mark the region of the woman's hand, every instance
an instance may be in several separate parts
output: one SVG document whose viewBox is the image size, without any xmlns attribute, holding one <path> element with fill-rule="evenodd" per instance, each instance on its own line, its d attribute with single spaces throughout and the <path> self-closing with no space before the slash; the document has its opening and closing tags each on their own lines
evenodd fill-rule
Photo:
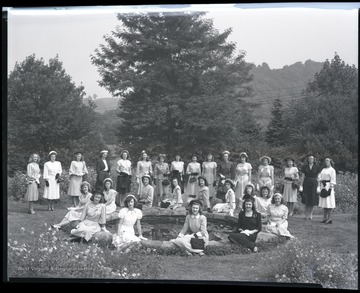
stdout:
<svg viewBox="0 0 360 293">
<path fill-rule="evenodd" d="M 303 192 L 303 187 L 304 186 L 300 185 L 299 190 L 299 192 Z"/>
</svg>

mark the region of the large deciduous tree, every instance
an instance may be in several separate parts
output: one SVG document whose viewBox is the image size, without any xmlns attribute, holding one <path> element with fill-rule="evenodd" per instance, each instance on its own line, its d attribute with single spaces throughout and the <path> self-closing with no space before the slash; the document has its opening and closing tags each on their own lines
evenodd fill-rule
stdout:
<svg viewBox="0 0 360 293">
<path fill-rule="evenodd" d="M 152 13 L 118 14 L 119 26 L 109 35 L 105 36 L 106 45 L 100 45 L 92 57 L 93 64 L 97 66 L 101 77 L 99 84 L 104 87 L 114 96 L 124 97 L 120 104 L 122 123 L 120 127 L 120 137 L 126 143 L 139 146 L 139 149 L 153 147 L 165 150 L 170 154 L 180 150 L 196 150 L 203 147 L 219 148 L 240 139 L 251 139 L 259 131 L 249 109 L 241 99 L 252 94 L 249 84 L 252 77 L 249 73 L 251 65 L 245 63 L 245 52 L 236 53 L 236 44 L 226 41 L 232 30 L 228 29 L 221 33 L 214 28 L 212 20 L 204 18 L 205 13 L 183 13 Z"/>
<path fill-rule="evenodd" d="M 34 54 L 27 57 L 20 63 L 16 63 L 8 78 L 8 149 L 10 169 L 17 168 L 26 168 L 26 161 L 18 162 L 22 166 L 16 166 L 16 159 L 22 156 L 28 158 L 32 151 L 46 154 L 53 149 L 69 148 L 71 144 L 90 133 L 94 112 L 93 107 L 85 105 L 82 101 L 85 92 L 83 86 L 76 86 L 69 75 L 65 71 L 57 56 L 49 60 L 47 65 L 42 58 L 37 60 Z"/>
</svg>

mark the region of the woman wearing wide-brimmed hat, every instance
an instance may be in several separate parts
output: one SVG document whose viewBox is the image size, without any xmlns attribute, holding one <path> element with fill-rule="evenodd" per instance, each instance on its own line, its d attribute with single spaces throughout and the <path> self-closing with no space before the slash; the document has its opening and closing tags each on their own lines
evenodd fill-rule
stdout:
<svg viewBox="0 0 360 293">
<path fill-rule="evenodd" d="M 209 152 L 207 156 L 207 161 L 202 162 L 202 176 L 206 179 L 208 183 L 209 193 L 209 198 L 211 206 L 211 208 L 214 203 L 214 199 L 216 194 L 216 189 L 217 169 L 217 164 L 213 159 L 213 155 Z"/>
<path fill-rule="evenodd" d="M 217 166 L 217 171 L 218 181 L 217 188 L 216 197 L 219 201 L 224 203 L 225 201 L 225 195 L 227 191 L 224 185 L 224 181 L 225 179 L 229 179 L 234 180 L 235 178 L 235 166 L 233 162 L 229 160 L 230 151 L 224 151 L 222 154 L 223 161 L 222 159 Z"/>
<path fill-rule="evenodd" d="M 319 196 L 317 192 L 318 180 L 318 174 L 322 171 L 318 163 L 317 165 L 314 155 L 308 154 L 306 157 L 306 161 L 304 165 L 300 168 L 301 177 L 301 181 L 300 179 L 301 184 L 299 188 L 300 193 L 302 193 L 303 202 L 305 205 L 305 220 L 309 219 L 312 220 L 313 210 L 314 206 L 317 206 L 319 202 Z"/>
<path fill-rule="evenodd" d="M 257 182 L 258 182 L 256 187 L 258 191 L 262 186 L 268 186 L 272 194 L 274 187 L 274 168 L 271 164 L 271 158 L 267 156 L 262 156 L 260 159 L 261 163 L 258 168 L 258 175 Z"/>
<path fill-rule="evenodd" d="M 283 182 L 284 186 L 283 195 L 284 202 L 285 202 L 289 210 L 289 216 L 293 216 L 294 206 L 297 201 L 297 192 L 298 190 L 295 184 L 299 181 L 299 173 L 298 169 L 295 165 L 295 163 L 294 159 L 287 157 L 289 158 L 285 158 L 285 163 L 286 165 L 284 169 L 284 177 Z"/>
<path fill-rule="evenodd" d="M 186 201 L 190 198 L 191 198 L 195 199 L 197 195 L 199 190 L 198 181 L 198 177 L 200 176 L 201 172 L 201 167 L 200 163 L 197 162 L 197 155 L 193 154 L 191 159 L 192 161 L 188 164 L 186 169 L 186 173 L 189 177 L 187 182 L 185 195 L 186 197 Z"/>
<path fill-rule="evenodd" d="M 95 190 L 101 193 L 103 193 L 102 192 L 104 188 L 103 183 L 104 179 L 109 178 L 110 178 L 110 173 L 111 169 L 110 162 L 107 158 L 108 156 L 108 151 L 103 149 L 100 153 L 100 158 L 96 160 L 95 168 L 97 175 L 95 186 Z"/>
<path fill-rule="evenodd" d="M 118 175 L 117 178 L 116 186 L 116 190 L 118 193 L 116 199 L 116 204 L 119 206 L 123 207 L 124 205 L 123 201 L 126 195 L 126 194 L 130 192 L 131 184 L 132 173 L 131 168 L 131 164 L 129 152 L 126 150 L 122 150 L 120 154 L 120 158 L 117 162 L 116 171 Z"/>
<path fill-rule="evenodd" d="M 241 200 L 244 194 L 245 187 L 251 180 L 252 165 L 246 161 L 248 161 L 248 156 L 245 152 L 241 152 L 240 155 L 240 163 L 238 163 L 235 169 L 235 191 L 236 201 L 237 207 L 241 208 L 242 205 Z"/>
<path fill-rule="evenodd" d="M 50 160 L 44 164 L 44 172 L 43 177 L 45 181 L 44 198 L 48 199 L 48 210 L 54 211 L 54 200 L 60 199 L 60 177 L 62 173 L 62 167 L 60 162 L 56 160 L 57 152 L 53 151 L 49 151 L 49 156 Z"/>
<path fill-rule="evenodd" d="M 165 162 L 166 156 L 165 154 L 160 154 L 159 157 L 159 162 L 156 163 L 154 167 L 154 172 L 155 186 L 156 184 L 155 191 L 155 195 L 156 195 L 154 199 L 153 206 L 160 206 L 162 200 L 168 197 L 171 192 L 170 191 L 170 187 L 171 183 L 169 179 L 170 171 L 169 164 Z"/>
<path fill-rule="evenodd" d="M 70 180 L 69 185 L 68 191 L 68 195 L 72 198 L 74 207 L 78 206 L 79 201 L 79 197 L 81 194 L 80 190 L 80 186 L 83 180 L 83 176 L 88 173 L 88 171 L 84 160 L 83 159 L 83 155 L 81 151 L 78 151 L 74 153 L 75 159 L 71 163 L 69 171 Z"/>
<path fill-rule="evenodd" d="M 117 194 L 117 191 L 112 188 L 113 184 L 113 182 L 111 178 L 105 178 L 103 182 L 104 187 L 103 190 L 103 194 L 105 203 L 106 211 L 106 216 L 109 217 L 112 213 L 116 211 L 116 204 L 115 202 Z"/>
<path fill-rule="evenodd" d="M 150 158 L 147 154 L 145 150 L 143 150 L 140 157 L 138 163 L 137 161 L 136 174 L 136 179 L 138 187 L 137 188 L 137 195 L 139 196 L 142 192 L 142 190 L 144 186 L 142 182 L 142 178 L 144 174 L 148 174 L 150 176 L 150 180 L 149 184 L 151 184 L 153 173 L 152 162 L 151 164 Z"/>
<path fill-rule="evenodd" d="M 153 186 L 150 185 L 151 176 L 150 175 L 146 173 L 141 178 L 143 186 L 141 190 L 141 194 L 139 196 L 139 201 L 138 199 L 139 204 L 139 208 L 144 210 L 152 208 L 154 195 L 154 190 Z"/>
</svg>

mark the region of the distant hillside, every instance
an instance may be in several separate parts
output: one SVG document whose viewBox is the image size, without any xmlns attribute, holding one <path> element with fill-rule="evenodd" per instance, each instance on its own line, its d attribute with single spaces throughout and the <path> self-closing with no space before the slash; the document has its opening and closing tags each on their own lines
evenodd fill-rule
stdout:
<svg viewBox="0 0 360 293">
<path fill-rule="evenodd" d="M 323 63 L 308 60 L 303 64 L 302 62 L 298 62 L 280 69 L 270 69 L 266 62 L 258 66 L 254 66 L 250 73 L 253 74 L 253 80 L 251 84 L 254 90 L 254 97 L 247 99 L 252 105 L 255 117 L 262 127 L 266 128 L 271 117 L 271 111 L 274 100 L 279 96 L 282 100 L 284 105 L 292 99 L 299 99 L 301 93 L 306 87 L 309 81 L 313 80 L 315 73 L 319 72 L 323 67 Z"/>
<path fill-rule="evenodd" d="M 113 110 L 117 108 L 118 106 L 119 98 L 116 98 L 108 97 L 106 98 L 97 98 L 94 100 L 92 100 L 96 105 L 95 111 L 102 114 L 106 111 Z M 83 98 L 83 102 L 87 104 L 89 99 L 89 97 L 84 99 Z"/>
</svg>

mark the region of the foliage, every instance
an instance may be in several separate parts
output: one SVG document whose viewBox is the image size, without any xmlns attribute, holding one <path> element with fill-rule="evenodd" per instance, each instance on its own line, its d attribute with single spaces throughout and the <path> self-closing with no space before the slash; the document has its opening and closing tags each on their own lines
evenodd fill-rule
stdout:
<svg viewBox="0 0 360 293">
<path fill-rule="evenodd" d="M 8 140 L 9 172 L 26 169 L 26 164 L 19 166 L 19 158 L 24 162 L 32 152 L 39 152 L 41 157 L 46 157 L 49 151 L 68 147 L 70 141 L 79 139 L 84 136 L 90 131 L 94 115 L 93 107 L 83 104 L 82 99 L 85 93 L 83 86 L 76 86 L 69 75 L 65 71 L 58 57 L 50 59 L 47 65 L 42 58 L 37 60 L 33 54 L 20 63 L 16 63 L 8 78 Z"/>
<path fill-rule="evenodd" d="M 337 183 L 335 187 L 335 191 L 336 209 L 343 213 L 357 213 L 358 207 L 358 174 L 346 172 L 346 173 L 340 171 L 336 176 Z"/>
<path fill-rule="evenodd" d="M 276 254 L 272 254 L 267 256 L 269 264 L 271 263 L 277 282 L 294 283 L 300 283 L 319 284 L 325 288 L 350 289 L 358 289 L 358 261 L 357 254 L 334 254 L 328 249 L 322 249 L 316 246 L 316 244 L 310 246 L 305 246 L 300 240 L 296 239 L 291 241 L 287 244 L 285 249 L 279 249 Z"/>
<path fill-rule="evenodd" d="M 235 54 L 235 44 L 226 41 L 231 32 L 231 28 L 220 34 L 214 27 L 211 20 L 203 18 L 204 13 L 155 13 L 139 14 L 118 14 L 117 18 L 122 24 L 109 36 L 105 36 L 106 45 L 100 45 L 92 59 L 93 64 L 97 66 L 102 78 L 100 85 L 104 87 L 114 96 L 123 97 L 120 107 L 123 119 L 120 129 L 121 143 L 133 152 L 138 153 L 145 148 L 158 153 L 164 151 L 173 156 L 176 151 L 194 151 L 194 144 L 199 148 L 211 145 L 219 150 L 239 136 L 243 140 L 256 135 L 257 126 L 248 107 L 242 100 L 251 94 L 251 88 L 247 85 L 251 78 L 249 71 L 251 66 L 245 63 L 243 52 Z"/>
<path fill-rule="evenodd" d="M 266 142 L 271 146 L 280 146 L 285 144 L 284 131 L 283 110 L 283 106 L 281 101 L 278 97 L 274 102 L 272 112 L 271 110 L 272 116 L 266 132 Z"/>
<path fill-rule="evenodd" d="M 147 258 L 145 254 L 136 255 L 116 252 L 118 251 L 104 250 L 95 243 L 85 244 L 73 243 L 59 240 L 59 232 L 53 231 L 45 222 L 44 233 L 35 236 L 33 231 L 27 231 L 21 227 L 21 233 L 27 234 L 28 244 L 20 244 L 9 235 L 8 244 L 8 277 L 13 278 L 17 277 L 24 278 L 71 278 L 132 279 L 154 279 L 158 277 L 160 269 L 154 258 Z"/>
</svg>

